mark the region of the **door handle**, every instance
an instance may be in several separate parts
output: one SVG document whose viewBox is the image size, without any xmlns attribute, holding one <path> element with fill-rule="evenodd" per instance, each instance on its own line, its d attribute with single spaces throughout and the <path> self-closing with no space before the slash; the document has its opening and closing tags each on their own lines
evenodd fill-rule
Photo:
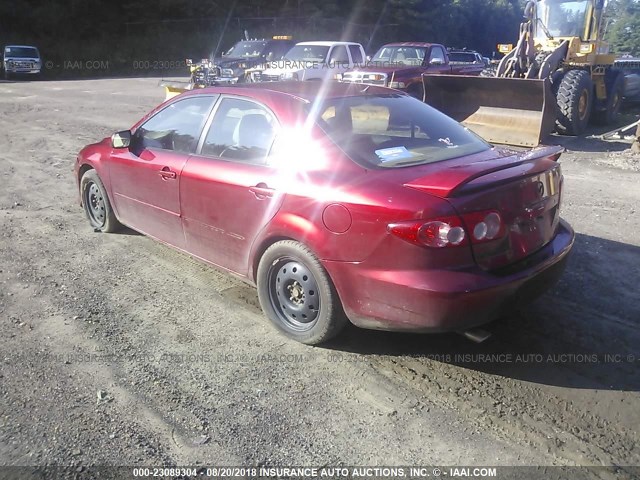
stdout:
<svg viewBox="0 0 640 480">
<path fill-rule="evenodd" d="M 170 170 L 169 167 L 164 167 L 163 169 L 159 171 L 159 175 L 164 179 L 175 179 L 178 177 L 177 176 L 176 172 Z"/>
<path fill-rule="evenodd" d="M 274 189 L 268 187 L 265 183 L 262 182 L 248 189 L 259 199 L 269 198 L 273 197 L 275 193 Z"/>
</svg>

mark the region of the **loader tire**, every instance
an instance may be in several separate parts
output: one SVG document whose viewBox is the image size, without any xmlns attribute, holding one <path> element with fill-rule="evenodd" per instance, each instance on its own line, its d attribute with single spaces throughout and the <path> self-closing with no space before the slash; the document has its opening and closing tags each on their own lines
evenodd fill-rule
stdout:
<svg viewBox="0 0 640 480">
<path fill-rule="evenodd" d="M 600 125 L 608 125 L 615 122 L 619 114 L 623 99 L 624 93 L 624 75 L 621 73 L 616 76 L 607 94 L 607 98 L 605 110 L 594 112 L 592 119 L 593 123 Z"/>
<path fill-rule="evenodd" d="M 593 101 L 593 86 L 589 72 L 582 70 L 570 70 L 562 77 L 557 88 L 556 98 L 558 110 L 558 117 L 556 123 L 556 131 L 561 134 L 566 135 L 581 135 L 585 130 L 590 118 Z"/>
</svg>

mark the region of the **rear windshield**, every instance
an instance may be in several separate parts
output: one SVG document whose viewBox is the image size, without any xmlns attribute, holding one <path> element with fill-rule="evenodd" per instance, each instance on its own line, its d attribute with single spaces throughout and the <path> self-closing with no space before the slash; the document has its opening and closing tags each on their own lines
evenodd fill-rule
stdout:
<svg viewBox="0 0 640 480">
<path fill-rule="evenodd" d="M 321 104 L 316 115 L 316 121 L 335 143 L 354 160 L 366 167 L 394 168 L 431 163 L 477 153 L 490 149 L 490 145 L 460 124 L 431 107 L 409 96 L 400 94 L 357 96 L 330 99 Z"/>
<path fill-rule="evenodd" d="M 6 46 L 3 54 L 7 57 L 20 58 L 39 58 L 38 49 L 31 47 L 24 47 Z"/>
<path fill-rule="evenodd" d="M 471 53 L 455 52 L 449 52 L 449 58 L 451 62 L 456 62 L 473 63 L 478 60 L 475 54 Z"/>
</svg>

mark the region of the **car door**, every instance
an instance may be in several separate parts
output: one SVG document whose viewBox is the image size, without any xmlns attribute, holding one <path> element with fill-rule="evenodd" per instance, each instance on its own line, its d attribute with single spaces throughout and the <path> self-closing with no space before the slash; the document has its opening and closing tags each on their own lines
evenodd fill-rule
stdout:
<svg viewBox="0 0 640 480">
<path fill-rule="evenodd" d="M 329 73 L 328 78 L 334 78 L 336 74 L 343 73 L 354 66 L 350 58 L 346 45 L 334 45 L 329 54 L 328 59 Z"/>
<path fill-rule="evenodd" d="M 279 127 L 276 117 L 267 107 L 251 100 L 235 96 L 223 96 L 219 102 L 200 142 L 197 154 L 190 157 L 182 172 L 181 183 L 181 205 L 187 249 L 190 253 L 241 275 L 247 275 L 250 250 L 256 236 L 278 211 L 283 199 L 282 193 L 277 190 L 277 171 L 266 165 L 266 160 Z"/>
<path fill-rule="evenodd" d="M 433 45 L 430 49 L 427 62 L 427 73 L 432 74 L 443 74 L 450 73 L 451 69 L 450 65 L 447 62 L 447 57 L 443 48 L 437 45 Z"/>
<path fill-rule="evenodd" d="M 180 201 L 180 176 L 189 155 L 195 151 L 204 125 L 216 97 L 208 95 L 197 95 L 173 102 L 150 118 L 133 133 L 130 148 L 114 149 L 109 164 L 109 172 L 114 208 L 121 222 L 141 232 L 180 248 L 185 249 L 185 242 L 181 218 Z"/>
</svg>

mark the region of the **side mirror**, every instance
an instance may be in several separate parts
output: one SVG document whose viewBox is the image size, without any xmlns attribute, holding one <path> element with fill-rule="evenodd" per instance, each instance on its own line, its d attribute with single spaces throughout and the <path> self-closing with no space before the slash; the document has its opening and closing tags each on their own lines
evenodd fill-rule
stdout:
<svg viewBox="0 0 640 480">
<path fill-rule="evenodd" d="M 437 59 L 433 59 L 430 61 L 430 65 L 443 65 L 445 62 L 443 60 L 439 59 L 435 58 Z"/>
<path fill-rule="evenodd" d="M 367 55 L 366 57 L 366 61 L 369 62 L 371 62 L 372 58 L 371 55 Z"/>
<path fill-rule="evenodd" d="M 111 138 L 111 143 L 113 148 L 127 148 L 131 145 L 132 134 L 130 130 L 127 130 L 114 133 Z"/>
</svg>

